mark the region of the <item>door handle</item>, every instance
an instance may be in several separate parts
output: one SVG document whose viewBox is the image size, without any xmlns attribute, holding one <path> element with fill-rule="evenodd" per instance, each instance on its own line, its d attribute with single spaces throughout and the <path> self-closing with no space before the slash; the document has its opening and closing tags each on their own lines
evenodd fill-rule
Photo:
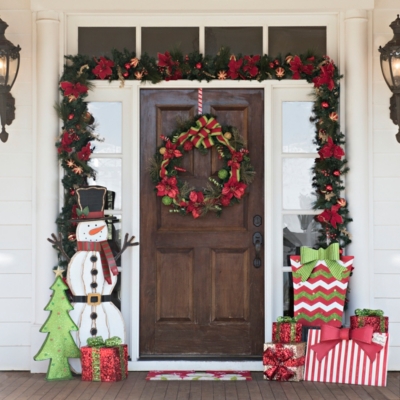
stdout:
<svg viewBox="0 0 400 400">
<path fill-rule="evenodd" d="M 261 233 L 259 232 L 255 232 L 253 235 L 253 244 L 255 248 L 255 257 L 253 261 L 253 266 L 256 268 L 260 268 L 262 264 L 260 256 L 261 248 L 261 247 L 263 243 L 263 237 Z"/>
</svg>

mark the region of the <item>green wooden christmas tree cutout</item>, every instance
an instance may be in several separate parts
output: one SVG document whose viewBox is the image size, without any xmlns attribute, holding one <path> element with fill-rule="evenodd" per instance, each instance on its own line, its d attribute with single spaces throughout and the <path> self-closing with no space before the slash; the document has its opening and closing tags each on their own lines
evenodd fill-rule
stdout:
<svg viewBox="0 0 400 400">
<path fill-rule="evenodd" d="M 56 273 L 56 279 L 50 289 L 54 291 L 49 302 L 44 310 L 51 312 L 47 319 L 39 331 L 48 334 L 41 348 L 34 358 L 37 361 L 50 359 L 48 370 L 46 376 L 46 380 L 50 381 L 57 380 L 67 380 L 73 378 L 70 369 L 68 358 L 80 358 L 80 350 L 76 345 L 71 335 L 70 330 L 77 331 L 78 327 L 72 320 L 68 312 L 73 309 L 65 293 L 68 287 L 63 281 L 60 274 Z"/>
</svg>

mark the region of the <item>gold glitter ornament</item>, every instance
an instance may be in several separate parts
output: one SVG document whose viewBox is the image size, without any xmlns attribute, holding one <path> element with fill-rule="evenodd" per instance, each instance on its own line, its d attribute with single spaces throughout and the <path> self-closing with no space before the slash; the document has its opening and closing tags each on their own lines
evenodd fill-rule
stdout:
<svg viewBox="0 0 400 400">
<path fill-rule="evenodd" d="M 165 147 L 161 147 L 159 150 L 159 152 L 161 155 L 165 154 L 166 150 L 166 148 Z"/>
<path fill-rule="evenodd" d="M 58 380 L 68 380 L 73 379 L 68 361 L 68 358 L 80 358 L 80 350 L 75 343 L 71 335 L 70 331 L 78 331 L 78 328 L 71 318 L 68 311 L 74 310 L 65 293 L 68 288 L 59 275 L 50 288 L 54 292 L 49 302 L 44 310 L 51 312 L 47 319 L 40 329 L 41 333 L 48 333 L 46 338 L 38 353 L 34 356 L 34 360 L 38 361 L 50 359 L 48 370 L 45 379 L 49 381 Z"/>
<path fill-rule="evenodd" d="M 230 140 L 232 138 L 232 134 L 230 132 L 226 132 L 225 131 L 224 136 L 227 140 Z"/>
</svg>

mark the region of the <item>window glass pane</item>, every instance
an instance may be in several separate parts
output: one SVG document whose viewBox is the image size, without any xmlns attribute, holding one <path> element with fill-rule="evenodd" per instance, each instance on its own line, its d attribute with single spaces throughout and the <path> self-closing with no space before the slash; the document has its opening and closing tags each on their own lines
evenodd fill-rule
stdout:
<svg viewBox="0 0 400 400">
<path fill-rule="evenodd" d="M 112 48 L 122 51 L 126 48 L 130 51 L 136 51 L 136 28 L 132 27 L 78 27 L 78 53 L 90 56 L 110 56 Z"/>
<path fill-rule="evenodd" d="M 244 55 L 262 55 L 262 27 L 205 27 L 205 54 L 214 56 L 217 54 L 221 47 L 230 47 L 231 53 L 236 55 L 240 53 Z"/>
<path fill-rule="evenodd" d="M 326 27 L 316 27 L 268 27 L 268 54 L 274 57 L 280 54 L 284 57 L 287 53 L 298 54 L 304 54 L 310 51 L 319 56 L 326 55 Z"/>
<path fill-rule="evenodd" d="M 283 258 L 284 266 L 290 266 L 290 262 L 289 255 L 300 255 L 300 247 L 303 246 L 313 247 L 316 243 L 319 232 L 317 231 L 321 228 L 320 224 L 315 221 L 315 215 L 283 215 Z"/>
<path fill-rule="evenodd" d="M 95 133 L 100 136 L 100 139 L 104 139 L 104 141 L 98 141 L 94 144 L 95 148 L 94 153 L 121 153 L 122 149 L 122 103 L 120 102 L 91 102 L 87 104 L 89 112 L 93 115 L 95 122 Z"/>
<path fill-rule="evenodd" d="M 284 272 L 283 275 L 283 315 L 293 317 L 294 315 L 294 297 L 293 286 L 292 273 L 290 272 Z"/>
<path fill-rule="evenodd" d="M 312 115 L 313 102 L 282 102 L 282 130 L 283 134 L 282 145 L 283 146 L 282 151 L 285 153 L 307 153 L 316 152 L 316 145 L 312 143 L 315 135 L 315 125 L 309 120 Z"/>
<path fill-rule="evenodd" d="M 184 54 L 199 50 L 199 27 L 144 27 L 142 30 L 142 53 L 146 52 L 151 56 L 156 57 L 158 52 L 162 53 L 175 49 L 179 50 Z"/>
<path fill-rule="evenodd" d="M 109 191 L 114 191 L 116 195 L 115 200 L 115 209 L 120 211 L 121 207 L 121 203 L 122 193 L 121 189 L 122 175 L 122 159 L 100 158 L 91 158 L 91 165 L 96 172 L 96 180 L 92 179 L 93 178 L 88 179 L 88 185 L 100 185 L 106 187 Z"/>
<path fill-rule="evenodd" d="M 315 195 L 314 190 L 312 187 L 312 175 L 311 168 L 314 163 L 314 158 L 284 158 L 282 171 L 283 175 L 283 209 L 312 209 L 312 205 L 315 200 Z"/>
</svg>

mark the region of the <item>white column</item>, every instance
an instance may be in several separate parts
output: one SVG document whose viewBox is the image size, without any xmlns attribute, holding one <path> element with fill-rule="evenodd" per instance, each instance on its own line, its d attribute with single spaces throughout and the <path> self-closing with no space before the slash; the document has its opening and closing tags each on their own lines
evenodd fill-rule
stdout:
<svg viewBox="0 0 400 400">
<path fill-rule="evenodd" d="M 352 235 L 352 243 L 346 250 L 346 254 L 355 256 L 354 265 L 355 269 L 350 281 L 351 292 L 350 294 L 349 313 L 353 313 L 355 308 L 369 308 L 371 299 L 370 275 L 372 271 L 372 262 L 369 252 L 371 246 L 370 231 L 373 225 L 370 217 L 369 166 L 368 86 L 368 26 L 367 12 L 363 10 L 348 10 L 345 16 L 345 68 L 344 72 L 345 86 L 345 115 L 346 155 L 350 170 L 346 179 L 346 194 L 349 205 L 350 215 L 354 221 L 350 223 L 348 228 Z"/>
<path fill-rule="evenodd" d="M 59 128 L 57 115 L 54 106 L 58 99 L 59 63 L 59 22 L 58 13 L 51 11 L 45 11 L 37 13 L 36 28 L 36 108 L 37 112 L 36 147 L 36 222 L 35 248 L 36 254 L 34 277 L 34 320 L 31 333 L 31 352 L 33 358 L 47 336 L 38 331 L 50 313 L 43 309 L 48 302 L 52 293 L 49 288 L 54 280 L 52 269 L 57 263 L 57 253 L 46 239 L 56 230 L 55 222 L 58 212 L 58 196 L 59 180 L 57 154 L 55 144 Z M 46 372 L 48 361 L 32 362 L 31 372 Z"/>
</svg>

